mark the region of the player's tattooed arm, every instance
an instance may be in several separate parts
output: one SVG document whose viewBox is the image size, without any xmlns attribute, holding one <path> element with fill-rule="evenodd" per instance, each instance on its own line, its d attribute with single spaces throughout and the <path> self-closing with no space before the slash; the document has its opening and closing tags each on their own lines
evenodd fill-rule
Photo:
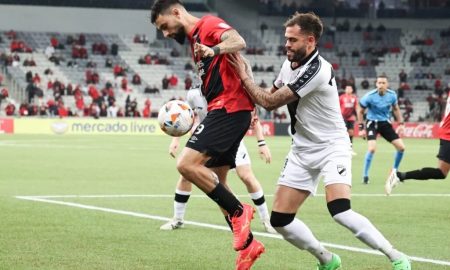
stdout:
<svg viewBox="0 0 450 270">
<path fill-rule="evenodd" d="M 291 89 L 286 86 L 284 86 L 273 93 L 271 93 L 260 87 L 255 84 L 251 79 L 247 77 L 242 79 L 243 84 L 247 92 L 255 103 L 259 104 L 267 110 L 271 111 L 272 110 L 280 107 L 284 105 L 292 102 L 298 99 L 298 96 L 295 95 Z"/>
<path fill-rule="evenodd" d="M 213 57 L 220 54 L 232 53 L 237 52 L 245 48 L 246 46 L 245 40 L 241 37 L 237 31 L 233 29 L 223 32 L 221 38 L 221 42 L 213 47 L 209 47 L 205 45 L 199 43 L 195 43 L 194 48 L 194 54 L 203 58 L 206 57 Z"/>
<path fill-rule="evenodd" d="M 242 37 L 236 30 L 232 29 L 231 30 L 225 31 L 221 36 L 221 43 L 220 43 L 214 47 L 218 47 L 219 51 L 220 54 L 224 54 L 237 52 L 245 48 L 246 47 L 246 43 L 244 39 Z"/>
<path fill-rule="evenodd" d="M 255 103 L 259 104 L 267 110 L 272 110 L 281 106 L 289 103 L 298 99 L 298 98 L 286 85 L 272 93 L 272 89 L 268 90 L 262 88 L 255 84 L 253 80 L 249 77 L 247 73 L 248 65 L 240 54 L 230 54 L 228 58 L 229 63 L 233 66 L 237 74 L 241 79 L 242 83 L 245 88 L 247 92 Z"/>
</svg>

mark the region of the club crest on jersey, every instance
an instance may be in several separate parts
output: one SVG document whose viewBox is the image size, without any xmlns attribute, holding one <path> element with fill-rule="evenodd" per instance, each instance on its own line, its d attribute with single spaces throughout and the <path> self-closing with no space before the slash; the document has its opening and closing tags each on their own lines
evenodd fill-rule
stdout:
<svg viewBox="0 0 450 270">
<path fill-rule="evenodd" d="M 347 172 L 347 170 L 345 166 L 340 164 L 338 165 L 337 166 L 337 172 L 342 176 L 346 176 Z"/>
</svg>

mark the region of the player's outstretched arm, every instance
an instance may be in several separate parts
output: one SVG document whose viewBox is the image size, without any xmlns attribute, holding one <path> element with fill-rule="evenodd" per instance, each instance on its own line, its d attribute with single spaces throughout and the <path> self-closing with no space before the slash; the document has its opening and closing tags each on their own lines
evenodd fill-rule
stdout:
<svg viewBox="0 0 450 270">
<path fill-rule="evenodd" d="M 262 126 L 258 119 L 257 119 L 254 124 L 254 130 L 258 145 L 258 151 L 260 156 L 266 163 L 270 163 L 271 161 L 271 154 L 270 150 L 265 141 L 264 135 Z"/>
<path fill-rule="evenodd" d="M 215 56 L 219 54 L 225 54 L 237 52 L 245 48 L 246 46 L 245 40 L 240 35 L 236 30 L 232 29 L 224 32 L 221 36 L 221 42 L 213 47 L 209 47 L 205 45 L 197 43 L 194 46 L 194 53 L 199 56 L 203 58 L 204 57 L 211 57 Z"/>
<path fill-rule="evenodd" d="M 237 74 L 240 78 L 247 92 L 250 96 L 254 102 L 260 105 L 269 111 L 282 106 L 299 99 L 288 86 L 284 86 L 272 93 L 262 88 L 255 84 L 251 78 L 247 76 L 246 69 L 246 65 L 241 55 L 237 53 L 235 54 L 230 54 L 228 60 L 233 67 L 234 67 Z"/>
<path fill-rule="evenodd" d="M 180 138 L 178 137 L 173 137 L 171 142 L 169 146 L 169 154 L 174 158 L 176 158 L 177 152 L 179 146 L 179 142 Z"/>
</svg>

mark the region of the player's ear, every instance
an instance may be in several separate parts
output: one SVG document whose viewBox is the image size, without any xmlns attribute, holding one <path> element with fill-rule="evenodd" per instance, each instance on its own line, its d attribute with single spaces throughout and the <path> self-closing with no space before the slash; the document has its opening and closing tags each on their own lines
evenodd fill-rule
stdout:
<svg viewBox="0 0 450 270">
<path fill-rule="evenodd" d="M 176 7 L 173 7 L 171 10 L 171 14 L 178 18 L 179 19 L 180 17 L 180 13 L 181 15 L 180 9 Z"/>
</svg>

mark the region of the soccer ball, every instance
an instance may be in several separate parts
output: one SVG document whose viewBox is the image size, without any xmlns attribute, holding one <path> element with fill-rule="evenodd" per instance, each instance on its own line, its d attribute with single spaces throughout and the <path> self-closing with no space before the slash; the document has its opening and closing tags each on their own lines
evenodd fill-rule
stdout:
<svg viewBox="0 0 450 270">
<path fill-rule="evenodd" d="M 178 100 L 172 100 L 163 105 L 159 111 L 158 116 L 158 121 L 161 129 L 167 134 L 174 137 L 179 137 L 185 134 L 190 131 L 194 123 L 194 113 L 190 106 L 186 102 Z"/>
</svg>

